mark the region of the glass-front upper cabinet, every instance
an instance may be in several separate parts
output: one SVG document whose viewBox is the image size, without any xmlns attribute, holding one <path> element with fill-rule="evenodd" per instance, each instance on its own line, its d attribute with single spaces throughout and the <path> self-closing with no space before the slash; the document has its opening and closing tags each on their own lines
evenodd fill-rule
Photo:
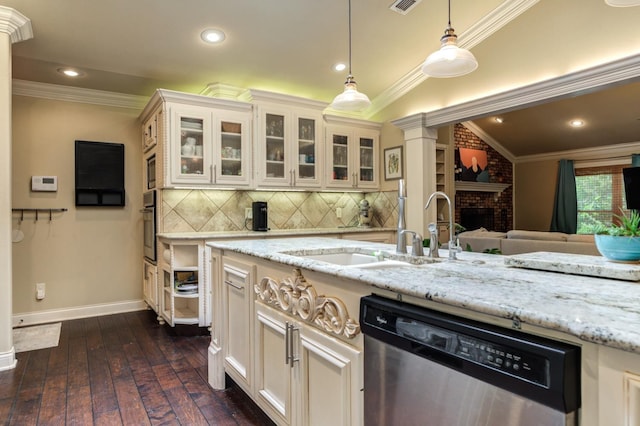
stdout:
<svg viewBox="0 0 640 426">
<path fill-rule="evenodd" d="M 297 123 L 297 132 L 296 155 L 293 159 L 297 166 L 297 172 L 294 176 L 296 186 L 304 186 L 308 187 L 319 186 L 321 183 L 320 169 L 318 165 L 322 162 L 319 153 L 319 141 L 321 137 L 321 129 L 322 123 L 316 119 L 307 117 L 297 116 L 296 125 Z"/>
<path fill-rule="evenodd" d="M 215 118 L 216 137 L 216 142 L 214 152 L 217 151 L 219 155 L 214 163 L 214 184 L 249 185 L 251 176 L 250 169 L 250 146 L 249 142 L 250 128 L 250 120 L 242 115 L 227 114 Z"/>
<path fill-rule="evenodd" d="M 256 187 L 319 188 L 322 184 L 322 159 L 323 153 L 320 148 L 324 129 L 322 112 L 326 107 L 327 103 L 292 96 L 251 89 L 250 95 L 255 107 L 256 132 L 257 138 L 256 144 L 257 150 L 254 164 L 256 168 Z"/>
<path fill-rule="evenodd" d="M 184 105 L 180 104 L 171 105 L 171 134 L 170 143 L 171 184 L 175 185 L 246 186 L 251 182 L 251 161 L 250 146 L 251 124 L 251 106 L 242 104 L 237 105 L 215 99 L 211 100 L 207 99 L 212 105 L 224 107 L 230 104 L 228 110 L 213 107 Z"/>
<path fill-rule="evenodd" d="M 172 155 L 172 183 L 209 183 L 211 179 L 211 149 L 212 143 L 211 112 L 208 108 L 188 107 L 177 107 L 173 109 L 172 120 L 173 134 Z"/>
<path fill-rule="evenodd" d="M 378 178 L 379 168 L 378 164 L 379 136 L 378 132 L 374 130 L 362 129 L 356 127 L 330 126 L 327 129 L 327 147 L 326 151 L 327 171 L 327 187 L 359 189 L 376 189 L 379 184 Z"/>
<path fill-rule="evenodd" d="M 259 133 L 262 140 L 258 150 L 258 185 L 270 187 L 319 187 L 321 183 L 321 175 L 318 166 L 320 162 L 318 141 L 322 138 L 322 118 L 319 112 L 294 112 L 284 107 L 276 105 L 261 106 L 258 119 L 260 120 Z"/>
</svg>

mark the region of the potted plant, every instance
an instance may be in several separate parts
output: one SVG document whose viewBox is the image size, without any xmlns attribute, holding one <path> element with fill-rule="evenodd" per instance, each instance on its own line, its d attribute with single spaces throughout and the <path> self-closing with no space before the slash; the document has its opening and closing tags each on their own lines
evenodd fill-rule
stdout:
<svg viewBox="0 0 640 426">
<path fill-rule="evenodd" d="M 595 241 L 597 249 L 602 255 L 608 259 L 616 261 L 635 262 L 640 260 L 640 213 L 635 210 L 631 210 L 629 214 L 614 215 L 620 223 L 607 226 L 600 226 L 595 233 Z"/>
</svg>

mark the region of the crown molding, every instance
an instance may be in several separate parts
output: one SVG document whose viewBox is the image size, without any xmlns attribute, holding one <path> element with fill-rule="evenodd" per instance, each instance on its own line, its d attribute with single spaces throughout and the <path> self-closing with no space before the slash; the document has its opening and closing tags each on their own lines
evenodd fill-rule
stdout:
<svg viewBox="0 0 640 426">
<path fill-rule="evenodd" d="M 427 119 L 430 126 L 440 126 L 465 121 L 492 114 L 507 112 L 535 105 L 569 96 L 575 96 L 592 92 L 621 82 L 640 79 L 640 54 L 631 56 L 548 80 L 536 83 L 509 91 L 500 93 L 438 110 L 426 113 Z"/>
<path fill-rule="evenodd" d="M 30 19 L 14 9 L 9 7 L 0 6 L 0 31 L 9 34 L 11 42 L 14 43 L 26 40 L 33 38 L 33 32 Z"/>
<path fill-rule="evenodd" d="M 142 110 L 148 101 L 148 97 L 82 88 L 45 83 L 35 82 L 13 79 L 13 95 L 24 96 L 46 99 L 90 104 L 123 108 Z"/>
<path fill-rule="evenodd" d="M 621 144 L 590 148 L 584 148 L 572 150 L 568 150 L 544 154 L 531 155 L 516 157 L 516 162 L 519 163 L 551 161 L 563 159 L 570 159 L 576 161 L 585 161 L 597 159 L 599 160 L 616 159 L 636 153 L 640 152 L 640 142 L 633 142 Z"/>
<path fill-rule="evenodd" d="M 538 0 L 507 0 L 500 5 L 469 28 L 458 36 L 458 45 L 462 48 L 469 49 L 483 41 L 526 11 L 540 1 Z M 421 70 L 422 64 L 418 65 L 373 100 L 371 106 L 363 112 L 365 117 L 370 117 L 376 114 L 386 107 L 412 90 L 428 78 Z"/>
</svg>

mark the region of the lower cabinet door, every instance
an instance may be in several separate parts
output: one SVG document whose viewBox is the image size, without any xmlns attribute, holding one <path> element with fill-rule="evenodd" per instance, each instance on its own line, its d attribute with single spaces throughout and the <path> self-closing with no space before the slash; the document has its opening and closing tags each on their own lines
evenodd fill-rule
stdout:
<svg viewBox="0 0 640 426">
<path fill-rule="evenodd" d="M 232 263 L 225 261 L 223 268 L 223 281 L 222 285 L 224 306 L 224 329 L 223 338 L 225 342 L 224 356 L 225 368 L 228 374 L 242 387 L 249 393 L 251 389 L 251 342 L 250 325 L 251 317 L 250 304 L 252 267 L 248 265 L 243 265 L 238 262 Z"/>
<path fill-rule="evenodd" d="M 297 411 L 301 417 L 295 424 L 304 425 L 346 425 L 362 425 L 363 401 L 362 353 L 358 349 L 304 324 L 300 331 L 299 373 L 294 394 L 299 396 L 301 409 Z"/>
<path fill-rule="evenodd" d="M 273 419 L 279 424 L 287 425 L 292 424 L 292 396 L 291 381 L 293 370 L 287 357 L 290 348 L 287 329 L 289 321 L 288 317 L 260 303 L 256 303 L 255 334 L 255 395 L 258 405 Z"/>
</svg>

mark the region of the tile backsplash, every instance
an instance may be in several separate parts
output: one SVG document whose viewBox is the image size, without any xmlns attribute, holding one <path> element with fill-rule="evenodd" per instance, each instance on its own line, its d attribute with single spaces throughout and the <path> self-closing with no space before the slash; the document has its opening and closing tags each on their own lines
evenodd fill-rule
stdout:
<svg viewBox="0 0 640 426">
<path fill-rule="evenodd" d="M 397 227 L 398 204 L 396 191 L 367 193 L 331 192 L 242 191 L 238 190 L 164 189 L 162 193 L 162 198 L 159 232 L 198 232 L 237 231 L 251 228 L 251 220 L 245 220 L 245 209 L 251 207 L 253 201 L 268 201 L 268 226 L 272 229 L 329 228 L 357 226 L 360 200 L 366 199 L 370 203 L 371 227 Z M 342 216 L 337 218 L 336 208 L 341 208 Z"/>
</svg>

